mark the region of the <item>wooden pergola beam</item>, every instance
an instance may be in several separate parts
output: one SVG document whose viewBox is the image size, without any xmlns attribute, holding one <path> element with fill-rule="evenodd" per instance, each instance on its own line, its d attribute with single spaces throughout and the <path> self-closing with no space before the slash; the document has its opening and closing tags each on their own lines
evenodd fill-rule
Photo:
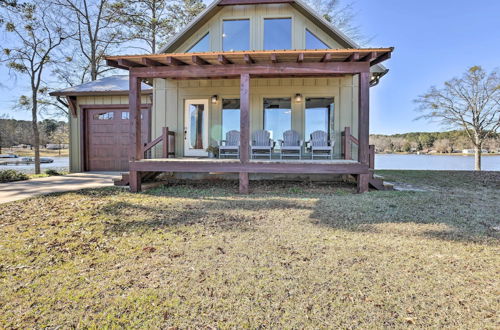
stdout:
<svg viewBox="0 0 500 330">
<path fill-rule="evenodd" d="M 186 65 L 188 64 L 174 57 L 168 56 L 170 57 L 166 57 L 165 62 L 166 60 L 167 65 L 172 66 L 181 66 Z"/>
<path fill-rule="evenodd" d="M 366 62 L 370 63 L 376 59 L 377 57 L 377 52 L 370 52 L 359 60 L 362 62 Z"/>
<path fill-rule="evenodd" d="M 289 76 L 293 75 L 300 76 L 330 75 L 345 74 L 355 74 L 361 72 L 369 72 L 369 62 L 338 62 L 316 63 L 294 63 L 256 64 L 211 65 L 182 67 L 176 66 L 150 68 L 152 67 L 130 68 L 130 74 L 143 78 L 174 78 L 181 79 L 186 78 L 190 79 L 215 77 L 219 78 L 224 77 L 238 77 L 243 73 L 259 76 L 271 76 L 275 75 L 284 76 Z"/>
<path fill-rule="evenodd" d="M 211 64 L 207 61 L 196 55 L 193 55 L 192 58 L 192 62 L 197 65 L 208 65 Z"/>
<path fill-rule="evenodd" d="M 270 59 L 271 57 L 271 62 L 274 63 L 278 63 L 278 60 L 276 54 L 272 53 L 274 54 L 271 54 Z"/>
<path fill-rule="evenodd" d="M 231 64 L 233 63 L 229 60 L 223 55 L 218 55 L 218 58 L 217 59 L 220 64 L 225 65 Z"/>
<path fill-rule="evenodd" d="M 375 65 L 384 61 L 391 58 L 391 53 L 388 52 L 383 54 L 382 55 L 377 57 L 376 59 L 371 62 L 371 65 Z"/>
<path fill-rule="evenodd" d="M 321 60 L 321 62 L 328 62 L 332 61 L 332 57 L 331 53 L 326 53 Z"/>
<path fill-rule="evenodd" d="M 355 52 L 348 56 L 346 60 L 344 61 L 347 62 L 354 62 L 359 60 L 359 53 Z"/>
<path fill-rule="evenodd" d="M 109 66 L 126 70 L 130 69 L 128 67 L 122 66 L 119 64 L 117 60 L 106 59 L 106 65 Z"/>
<path fill-rule="evenodd" d="M 297 59 L 297 63 L 302 63 L 304 60 L 304 53 L 299 53 Z"/>
<path fill-rule="evenodd" d="M 247 64 L 253 64 L 254 62 L 254 60 L 249 56 L 251 55 L 245 54 L 244 57 L 244 62 Z"/>
<path fill-rule="evenodd" d="M 246 5 L 265 4 L 275 4 L 288 3 L 292 3 L 296 0 L 222 0 L 216 5 L 220 6 L 241 5 Z"/>
<path fill-rule="evenodd" d="M 130 68 L 138 67 L 142 67 L 145 65 L 138 63 L 125 59 L 118 59 L 118 61 L 117 61 L 120 66 Z"/>
<path fill-rule="evenodd" d="M 142 64 L 146 66 L 152 66 L 150 67 L 160 66 L 164 66 L 166 65 L 158 61 L 150 59 L 151 58 L 142 58 L 141 61 Z"/>
</svg>

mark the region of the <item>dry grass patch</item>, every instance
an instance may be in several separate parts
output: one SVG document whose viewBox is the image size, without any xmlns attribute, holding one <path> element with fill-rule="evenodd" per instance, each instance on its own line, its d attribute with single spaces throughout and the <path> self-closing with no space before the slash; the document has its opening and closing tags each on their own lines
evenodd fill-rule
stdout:
<svg viewBox="0 0 500 330">
<path fill-rule="evenodd" d="M 482 176 L 464 173 L 384 172 L 394 180 L 412 180 L 435 188 L 428 192 L 372 192 L 362 195 L 351 194 L 353 187 L 281 184 L 273 185 L 252 184 L 254 194 L 246 196 L 235 195 L 236 186 L 203 183 L 197 186 L 175 185 L 135 195 L 115 188 L 88 190 L 0 205 L 0 326 L 5 327 L 154 327 L 276 327 L 299 328 L 337 327 L 434 327 L 495 328 L 498 324 L 499 251 L 497 226 L 500 218 L 499 175 Z"/>
</svg>

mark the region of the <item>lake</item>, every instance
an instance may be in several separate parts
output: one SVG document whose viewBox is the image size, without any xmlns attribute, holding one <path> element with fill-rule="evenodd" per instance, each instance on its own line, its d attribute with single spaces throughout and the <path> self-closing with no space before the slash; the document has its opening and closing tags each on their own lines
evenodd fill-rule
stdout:
<svg viewBox="0 0 500 330">
<path fill-rule="evenodd" d="M 427 155 L 405 154 L 375 154 L 375 169 L 394 169 L 417 170 L 474 170 L 474 156 L 472 155 L 463 156 L 455 155 Z M 500 171 L 500 155 L 482 156 L 482 170 L 489 171 Z"/>
<path fill-rule="evenodd" d="M 59 171 L 69 171 L 69 157 L 47 157 L 54 160 L 54 163 L 49 163 L 41 164 L 41 173 L 48 169 L 53 169 Z M 18 171 L 29 174 L 34 172 L 34 164 L 28 164 L 30 165 L 22 164 L 17 165 L 0 165 L 0 170 L 6 170 L 10 169 Z"/>
</svg>

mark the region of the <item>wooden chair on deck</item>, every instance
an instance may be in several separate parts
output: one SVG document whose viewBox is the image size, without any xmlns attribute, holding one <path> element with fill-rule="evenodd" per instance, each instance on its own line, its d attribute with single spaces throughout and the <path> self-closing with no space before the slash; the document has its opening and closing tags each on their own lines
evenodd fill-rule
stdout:
<svg viewBox="0 0 500 330">
<path fill-rule="evenodd" d="M 318 157 L 325 157 L 331 159 L 333 158 L 333 153 L 334 141 L 329 140 L 327 132 L 321 130 L 317 130 L 310 134 L 309 148 L 308 148 L 311 152 L 311 156 L 313 160 L 315 156 Z"/>
<path fill-rule="evenodd" d="M 265 130 L 259 130 L 252 133 L 251 150 L 251 157 L 252 159 L 256 157 L 263 156 L 269 157 L 270 160 L 272 157 L 272 152 L 274 148 L 275 143 L 270 137 L 270 132 Z"/>
<path fill-rule="evenodd" d="M 219 153 L 219 158 L 230 156 L 236 156 L 238 159 L 240 155 L 240 132 L 236 130 L 231 130 L 226 133 L 226 139 L 224 140 L 218 141 Z"/>
<path fill-rule="evenodd" d="M 301 160 L 302 153 L 303 140 L 300 139 L 300 134 L 293 130 L 288 130 L 283 133 L 283 139 L 279 140 L 280 148 L 280 159 L 283 159 L 285 157 L 297 157 Z"/>
</svg>

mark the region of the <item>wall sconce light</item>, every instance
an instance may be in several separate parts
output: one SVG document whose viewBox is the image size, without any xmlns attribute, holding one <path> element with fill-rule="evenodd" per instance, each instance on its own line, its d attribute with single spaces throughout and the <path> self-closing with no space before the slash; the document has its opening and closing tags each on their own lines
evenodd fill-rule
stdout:
<svg viewBox="0 0 500 330">
<path fill-rule="evenodd" d="M 211 102 L 212 104 L 216 104 L 218 100 L 218 96 L 217 95 L 213 95 L 212 97 L 211 95 Z"/>
<path fill-rule="evenodd" d="M 295 102 L 302 102 L 302 98 L 303 99 L 301 94 L 300 93 L 296 93 L 294 98 Z"/>
</svg>

